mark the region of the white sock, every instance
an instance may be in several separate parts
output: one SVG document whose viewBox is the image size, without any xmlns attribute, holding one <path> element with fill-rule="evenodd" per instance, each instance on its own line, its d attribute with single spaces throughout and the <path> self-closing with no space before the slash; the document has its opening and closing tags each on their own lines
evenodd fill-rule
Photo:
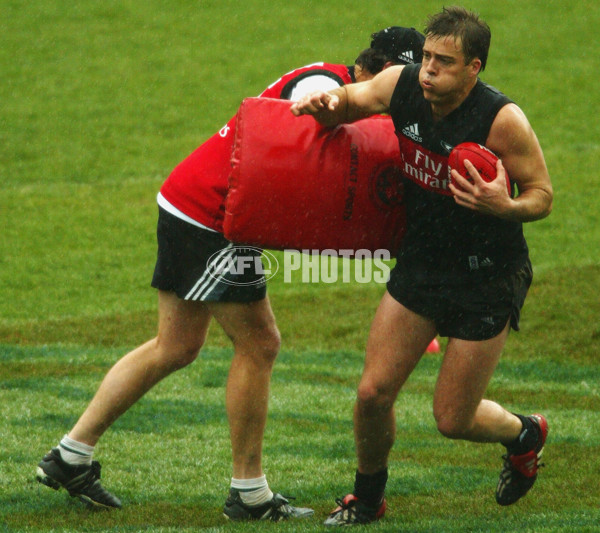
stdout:
<svg viewBox="0 0 600 533">
<path fill-rule="evenodd" d="M 74 465 L 87 465 L 91 464 L 94 447 L 74 440 L 65 435 L 60 442 L 58 448 L 62 459 L 69 464 Z"/>
<path fill-rule="evenodd" d="M 231 488 L 238 490 L 243 503 L 250 506 L 256 506 L 265 503 L 273 498 L 273 494 L 269 487 L 266 478 L 266 474 L 261 477 L 250 479 L 238 479 L 232 478 L 231 483 Z"/>
</svg>

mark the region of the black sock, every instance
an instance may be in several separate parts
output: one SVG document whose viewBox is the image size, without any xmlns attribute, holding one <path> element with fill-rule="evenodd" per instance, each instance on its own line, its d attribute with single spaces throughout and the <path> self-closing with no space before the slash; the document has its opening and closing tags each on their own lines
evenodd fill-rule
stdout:
<svg viewBox="0 0 600 533">
<path fill-rule="evenodd" d="M 357 471 L 356 474 L 353 494 L 363 503 L 372 507 L 377 507 L 380 505 L 383 498 L 388 477 L 388 473 L 387 468 L 372 475 L 363 474 Z"/>
<path fill-rule="evenodd" d="M 523 454 L 535 448 L 539 438 L 539 432 L 537 426 L 532 422 L 530 418 L 518 414 L 514 414 L 522 421 L 523 428 L 520 434 L 513 442 L 506 444 L 509 453 L 517 455 Z"/>
</svg>

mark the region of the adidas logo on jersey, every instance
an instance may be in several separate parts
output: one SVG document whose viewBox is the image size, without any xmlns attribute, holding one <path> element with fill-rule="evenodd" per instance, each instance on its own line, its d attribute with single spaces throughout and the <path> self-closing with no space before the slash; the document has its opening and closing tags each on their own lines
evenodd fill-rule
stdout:
<svg viewBox="0 0 600 533">
<path fill-rule="evenodd" d="M 403 127 L 402 133 L 413 140 L 417 142 L 422 142 L 422 138 L 419 134 L 419 130 L 418 123 L 413 124 L 404 128 Z"/>
</svg>

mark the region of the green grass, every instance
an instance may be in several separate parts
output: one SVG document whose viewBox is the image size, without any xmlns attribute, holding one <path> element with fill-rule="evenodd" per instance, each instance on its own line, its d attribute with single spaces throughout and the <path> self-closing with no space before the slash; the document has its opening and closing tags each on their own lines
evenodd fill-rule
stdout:
<svg viewBox="0 0 600 533">
<path fill-rule="evenodd" d="M 0 184 L 0 406 L 0 531 L 322 531 L 321 522 L 336 498 L 350 489 L 354 466 L 351 413 L 368 327 L 383 289 L 381 285 L 285 283 L 280 275 L 270 281 L 269 292 L 283 338 L 283 350 L 275 366 L 264 465 L 272 486 L 316 508 L 316 517 L 304 524 L 226 524 L 220 514 L 231 473 L 223 390 L 231 355 L 227 339 L 215 325 L 197 362 L 158 385 L 114 425 L 97 447 L 105 484 L 128 504 L 120 513 L 92 513 L 64 494 L 39 485 L 32 479 L 36 462 L 76 421 L 108 368 L 125 352 L 155 334 L 156 295 L 149 285 L 155 254 L 156 190 L 174 166 L 228 120 L 244 97 L 255 95 L 290 68 L 320 60 L 351 63 L 373 31 L 392 24 L 422 26 L 426 14 L 440 9 L 441 3 L 381 0 L 338 3 L 206 0 L 200 2 L 0 0 Z M 492 50 L 484 79 L 504 90 L 525 110 L 542 144 L 555 189 L 555 210 L 548 219 L 525 226 L 536 276 L 522 315 L 522 332 L 511 336 L 488 393 L 511 410 L 546 412 L 551 425 L 544 470 L 530 496 L 510 509 L 498 508 L 493 499 L 501 448 L 449 441 L 437 434 L 431 413 L 432 391 L 440 356 L 426 356 L 398 399 L 398 438 L 392 453 L 388 517 L 369 531 L 451 532 L 488 531 L 570 532 L 598 530 L 600 499 L 598 491 L 600 376 L 598 371 L 600 258 L 599 188 L 597 173 L 600 145 L 595 114 L 600 102 L 594 82 L 600 67 L 597 39 L 600 11 L 596 1 L 494 2 L 476 0 L 466 5 L 479 11 L 493 28 Z"/>
<path fill-rule="evenodd" d="M 207 349 L 195 364 L 161 383 L 115 424 L 98 449 L 105 466 L 104 483 L 122 497 L 126 505 L 121 512 L 91 513 L 66 496 L 34 483 L 31 470 L 40 451 L 72 424 L 110 364 L 119 355 L 117 350 L 56 347 L 31 348 L 3 346 L 2 351 L 3 383 L 0 393 L 3 409 L 11 415 L 2 427 L 1 477 L 8 488 L 0 493 L 1 515 L 8 526 L 43 530 L 60 529 L 76 521 L 77 529 L 128 530 L 173 526 L 182 528 L 209 527 L 247 531 L 252 526 L 223 526 L 220 511 L 229 476 L 229 449 L 223 397 L 229 359 L 228 349 Z M 550 362 L 541 358 L 518 362 L 501 362 L 488 394 L 511 408 L 534 410 L 542 403 L 552 425 L 546 457 L 547 466 L 528 502 L 501 510 L 492 499 L 500 461 L 501 448 L 444 440 L 438 435 L 429 409 L 439 355 L 426 356 L 400 396 L 398 404 L 398 441 L 393 451 L 389 492 L 390 510 L 387 520 L 373 529 L 377 531 L 461 531 L 461 521 L 468 515 L 470 531 L 514 531 L 516 527 L 532 531 L 559 531 L 567 523 L 574 530 L 598 519 L 598 493 L 592 490 L 598 473 L 589 461 L 600 451 L 598 387 L 600 370 L 572 362 Z M 278 360 L 273 379 L 270 419 L 265 442 L 266 468 L 273 485 L 315 506 L 319 516 L 302 527 L 301 531 L 315 531 L 336 497 L 348 490 L 355 461 L 349 416 L 363 356 L 356 351 L 284 351 Z M 283 525 L 285 531 L 299 531 L 298 525 Z M 576 482 L 570 472 L 579 472 Z"/>
</svg>

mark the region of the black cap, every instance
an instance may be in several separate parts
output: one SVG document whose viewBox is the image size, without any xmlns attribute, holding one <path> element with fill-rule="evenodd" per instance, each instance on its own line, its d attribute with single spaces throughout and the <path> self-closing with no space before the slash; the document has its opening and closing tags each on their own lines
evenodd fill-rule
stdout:
<svg viewBox="0 0 600 533">
<path fill-rule="evenodd" d="M 393 26 L 372 34 L 371 48 L 376 50 L 382 53 L 395 63 L 403 64 L 418 63 L 422 63 L 422 51 L 425 38 L 422 34 L 413 28 Z"/>
</svg>

